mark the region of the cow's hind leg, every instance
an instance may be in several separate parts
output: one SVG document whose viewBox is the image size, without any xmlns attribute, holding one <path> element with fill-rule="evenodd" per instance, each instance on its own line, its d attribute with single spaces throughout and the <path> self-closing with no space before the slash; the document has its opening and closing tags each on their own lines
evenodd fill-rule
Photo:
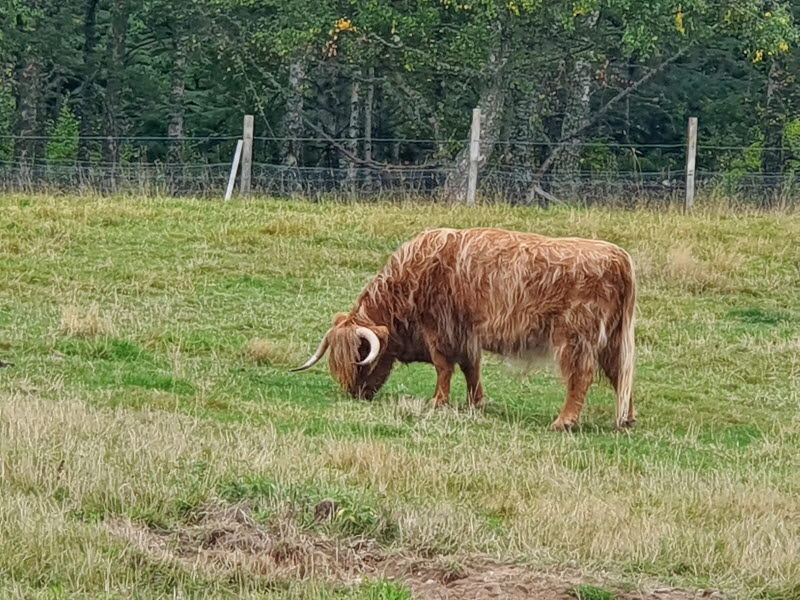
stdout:
<svg viewBox="0 0 800 600">
<path fill-rule="evenodd" d="M 570 430 L 578 424 L 585 402 L 588 391 L 594 376 L 595 359 L 591 352 L 579 341 L 575 343 L 566 343 L 557 350 L 561 371 L 567 387 L 567 394 L 565 404 L 561 412 L 552 425 L 553 429 L 560 431 Z"/>
<path fill-rule="evenodd" d="M 481 382 L 481 360 L 479 354 L 476 358 L 465 360 L 459 363 L 466 380 L 468 397 L 470 402 L 474 407 L 479 408 L 483 406 L 485 402 L 484 394 Z"/>
</svg>

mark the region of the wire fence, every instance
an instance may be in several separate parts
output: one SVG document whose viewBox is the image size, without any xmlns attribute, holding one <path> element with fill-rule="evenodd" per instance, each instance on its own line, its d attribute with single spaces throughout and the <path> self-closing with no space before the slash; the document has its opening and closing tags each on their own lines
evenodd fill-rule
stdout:
<svg viewBox="0 0 800 600">
<path fill-rule="evenodd" d="M 0 192 L 49 192 L 223 197 L 231 170 L 231 159 L 239 136 L 189 136 L 178 139 L 155 136 L 112 138 L 83 138 L 90 146 L 89 159 L 48 157 L 52 136 L 0 136 L 6 147 L 5 156 L 0 143 Z M 463 139 L 319 138 L 287 138 L 262 136 L 254 138 L 251 192 L 256 195 L 355 198 L 359 199 L 423 197 L 433 200 L 445 198 L 453 180 L 463 175 L 457 157 L 469 144 Z M 569 144 L 575 156 L 570 168 L 557 163 L 542 173 L 541 164 L 556 146 L 545 141 L 503 140 L 492 144 L 491 159 L 479 170 L 478 193 L 481 198 L 515 204 L 532 202 L 534 185 L 558 201 L 571 204 L 664 205 L 682 202 L 685 194 L 685 147 L 681 144 L 623 144 L 611 142 L 585 142 Z M 698 197 L 717 195 L 747 205 L 793 207 L 800 205 L 797 173 L 800 169 L 800 157 L 791 149 L 699 144 L 697 156 L 696 188 Z M 14 156 L 13 148 L 26 145 L 40 150 L 28 154 L 35 157 Z M 771 152 L 773 170 L 764 170 L 763 156 Z M 110 145 L 117 149 L 112 161 L 102 149 Z M 287 147 L 294 151 L 293 160 L 286 159 Z"/>
</svg>

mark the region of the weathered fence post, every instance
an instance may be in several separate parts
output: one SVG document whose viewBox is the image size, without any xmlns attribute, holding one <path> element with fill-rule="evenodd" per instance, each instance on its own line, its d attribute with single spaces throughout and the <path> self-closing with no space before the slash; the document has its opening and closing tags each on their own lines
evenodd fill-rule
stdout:
<svg viewBox="0 0 800 600">
<path fill-rule="evenodd" d="M 690 212 L 693 208 L 695 192 L 695 175 L 698 119 L 695 117 L 690 117 L 688 122 L 687 141 L 686 172 L 686 185 L 685 204 L 684 208 L 685 212 Z"/>
<path fill-rule="evenodd" d="M 242 197 L 249 197 L 251 189 L 252 159 L 253 148 L 254 126 L 254 119 L 253 115 L 245 115 L 243 129 L 243 140 L 241 164 L 241 172 L 240 193 Z"/>
<path fill-rule="evenodd" d="M 466 198 L 466 203 L 469 207 L 475 204 L 477 187 L 480 152 L 480 120 L 481 112 L 479 108 L 473 109 L 469 152 L 469 161 L 468 182 Z"/>
<path fill-rule="evenodd" d="M 232 163 L 229 179 L 225 195 L 225 199 L 226 201 L 231 199 L 235 182 L 237 172 L 239 167 L 243 144 L 243 140 L 238 140 Z"/>
</svg>

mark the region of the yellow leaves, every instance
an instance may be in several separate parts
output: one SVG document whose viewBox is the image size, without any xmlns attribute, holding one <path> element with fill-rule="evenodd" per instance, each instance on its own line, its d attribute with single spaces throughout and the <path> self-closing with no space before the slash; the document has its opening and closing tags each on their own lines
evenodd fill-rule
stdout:
<svg viewBox="0 0 800 600">
<path fill-rule="evenodd" d="M 682 34 L 682 35 L 686 35 L 686 32 L 684 24 L 684 15 L 682 11 L 682 7 L 679 5 L 678 9 L 675 16 L 675 26 L 678 32 Z"/>
<path fill-rule="evenodd" d="M 599 10 L 599 6 L 597 0 L 579 0 L 573 3 L 573 17 L 578 17 L 591 14 Z"/>
<path fill-rule="evenodd" d="M 441 4 L 446 7 L 452 7 L 460 11 L 469 11 L 472 9 L 472 5 L 468 4 L 460 4 L 451 0 L 440 0 Z"/>
<path fill-rule="evenodd" d="M 520 12 L 519 8 L 516 3 L 512 0 L 510 0 L 507 5 L 509 10 L 516 16 L 520 16 Z"/>
<path fill-rule="evenodd" d="M 334 26 L 335 27 L 328 32 L 331 38 L 326 45 L 324 52 L 324 55 L 329 58 L 335 57 L 338 53 L 339 34 L 346 31 L 357 32 L 358 30 L 349 18 L 340 18 L 335 22 Z"/>
<path fill-rule="evenodd" d="M 772 57 L 776 55 L 778 51 L 772 50 L 757 49 L 756 51 L 752 53 L 752 59 L 754 63 L 762 62 L 766 57 Z M 790 48 L 788 42 L 783 41 L 778 44 L 777 48 L 781 52 L 788 52 Z M 751 56 L 751 51 L 745 51 L 746 56 Z"/>
<path fill-rule="evenodd" d="M 352 31 L 356 31 L 356 28 L 348 18 L 342 18 L 337 20 L 335 24 L 335 29 L 337 32 Z"/>
</svg>

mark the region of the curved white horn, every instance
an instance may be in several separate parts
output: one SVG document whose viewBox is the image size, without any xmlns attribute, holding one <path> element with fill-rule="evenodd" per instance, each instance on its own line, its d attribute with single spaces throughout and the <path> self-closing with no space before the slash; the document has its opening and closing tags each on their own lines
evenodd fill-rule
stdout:
<svg viewBox="0 0 800 600">
<path fill-rule="evenodd" d="M 380 341 L 377 335 L 370 329 L 366 327 L 360 326 L 356 328 L 355 332 L 359 337 L 368 341 L 370 346 L 370 351 L 365 359 L 356 364 L 360 366 L 368 365 L 375 361 L 380 351 Z"/>
<path fill-rule="evenodd" d="M 315 352 L 305 364 L 297 368 L 291 369 L 290 372 L 298 372 L 306 370 L 315 365 L 324 355 L 328 348 L 329 343 L 328 340 L 328 336 L 331 330 L 329 329 L 326 333 Z"/>
</svg>

